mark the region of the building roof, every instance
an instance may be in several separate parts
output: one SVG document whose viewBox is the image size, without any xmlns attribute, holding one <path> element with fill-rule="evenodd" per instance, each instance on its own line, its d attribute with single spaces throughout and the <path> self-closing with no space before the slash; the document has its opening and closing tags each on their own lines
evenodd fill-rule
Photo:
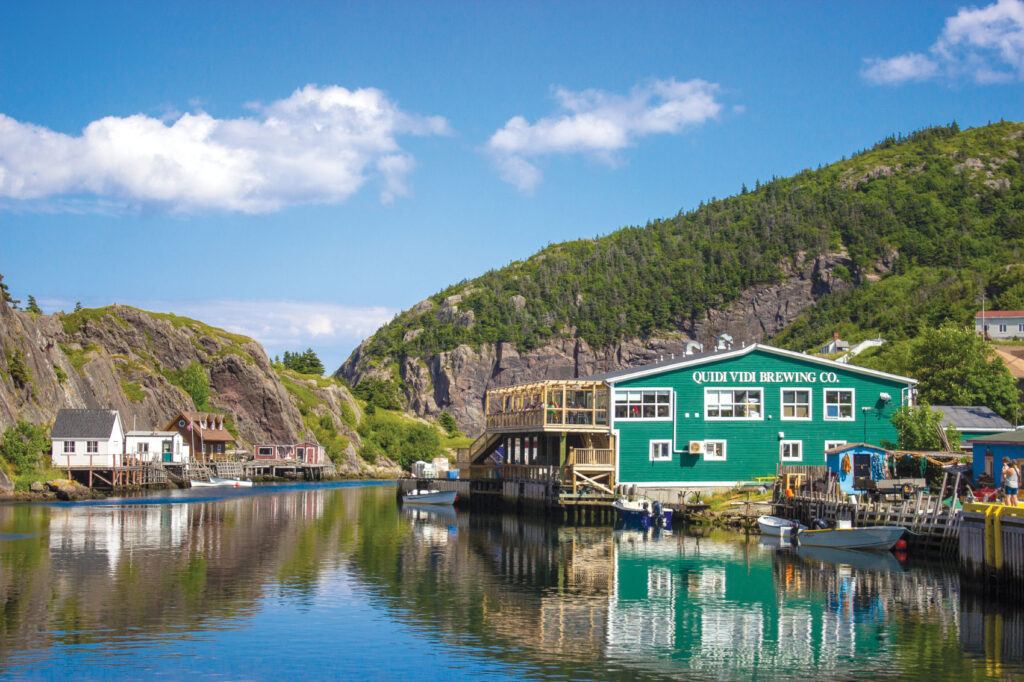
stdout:
<svg viewBox="0 0 1024 682">
<path fill-rule="evenodd" d="M 51 430 L 51 439 L 105 439 L 110 437 L 118 414 L 116 410 L 68 409 L 60 409 L 57 414 L 54 424 Z"/>
<path fill-rule="evenodd" d="M 985 318 L 1021 317 L 1024 317 L 1024 311 L 1001 311 L 991 310 L 983 312 L 978 312 L 975 316 L 976 319 Z"/>
<path fill-rule="evenodd" d="M 657 362 L 641 366 L 619 370 L 585 378 L 589 380 L 599 380 L 614 384 L 618 380 L 633 378 L 729 358 L 744 356 L 756 350 L 822 365 L 849 372 L 865 374 L 907 384 L 918 384 L 917 380 L 910 378 L 853 365 L 840 363 L 815 356 L 756 343 L 739 349 L 717 350 L 690 355 L 682 355 L 668 359 L 663 358 Z"/>
<path fill-rule="evenodd" d="M 143 437 L 147 436 L 152 437 L 167 437 L 180 436 L 179 432 L 175 431 L 136 430 L 131 430 L 126 433 L 126 436 L 135 437 Z"/>
<path fill-rule="evenodd" d="M 982 444 L 986 443 L 997 444 L 1001 444 L 1024 445 L 1024 430 L 1014 430 L 1012 431 L 1002 432 L 970 440 L 974 444 Z"/>
<path fill-rule="evenodd" d="M 932 405 L 932 409 L 941 410 L 943 414 L 942 425 L 945 427 L 954 426 L 961 431 L 974 431 L 981 430 L 1004 431 L 1013 430 L 1014 426 L 986 406 L 950 406 Z"/>
<path fill-rule="evenodd" d="M 223 426 L 225 415 L 217 413 L 188 411 L 182 411 L 172 419 L 167 428 L 171 429 L 175 428 L 181 416 L 193 425 L 195 435 L 204 441 L 221 442 L 234 442 L 235 438 L 225 428 L 215 429 L 205 429 L 200 425 L 206 420 Z"/>
</svg>

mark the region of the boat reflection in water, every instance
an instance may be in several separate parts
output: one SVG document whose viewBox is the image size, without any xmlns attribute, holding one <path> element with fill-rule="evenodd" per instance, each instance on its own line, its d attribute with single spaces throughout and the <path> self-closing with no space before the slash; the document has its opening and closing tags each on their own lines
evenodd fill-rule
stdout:
<svg viewBox="0 0 1024 682">
<path fill-rule="evenodd" d="M 625 679 L 663 676 L 708 679 L 764 677 L 1010 677 L 1024 675 L 1024 618 L 1009 600 L 997 608 L 977 597 L 961 597 L 959 575 L 944 568 L 902 563 L 889 553 L 836 552 L 716 532 L 701 537 L 680 531 L 618 531 L 605 527 L 555 525 L 540 518 L 488 515 L 442 507 L 398 507 L 392 486 L 286 486 L 202 497 L 182 495 L 89 505 L 0 505 L 0 671 L 51 678 L 70 666 L 87 677 L 138 677 L 140 669 L 178 679 L 195 674 L 258 678 L 305 675 L 322 670 L 324 651 L 359 650 L 359 656 L 332 656 L 331 675 L 346 678 L 403 674 L 411 677 Z"/>
</svg>

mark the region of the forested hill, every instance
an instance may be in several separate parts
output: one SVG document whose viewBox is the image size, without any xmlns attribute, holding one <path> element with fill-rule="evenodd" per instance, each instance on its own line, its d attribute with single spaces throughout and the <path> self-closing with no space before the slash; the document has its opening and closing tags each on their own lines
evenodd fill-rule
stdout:
<svg viewBox="0 0 1024 682">
<path fill-rule="evenodd" d="M 979 287 L 989 281 L 1011 292 L 1017 281 L 1004 268 L 1019 261 L 1024 238 L 1024 123 L 1002 122 L 961 132 L 955 123 L 885 140 L 860 153 L 826 167 L 758 185 L 735 196 L 701 204 L 697 209 L 639 227 L 625 227 L 603 238 L 553 244 L 532 257 L 439 292 L 393 320 L 364 343 L 339 371 L 352 381 L 385 368 L 408 388 L 410 368 L 418 364 L 438 378 L 433 360 L 463 344 L 475 349 L 508 342 L 521 354 L 564 339 L 579 339 L 592 349 L 610 347 L 624 340 L 676 335 L 692 338 L 730 330 L 721 323 L 711 330 L 705 323 L 717 311 L 758 302 L 750 293 L 781 286 L 800 273 L 811 278 L 810 295 L 776 316 L 783 327 L 804 311 L 792 329 L 783 332 L 775 341 L 798 349 L 826 340 L 837 327 L 849 336 L 874 332 L 909 335 L 920 324 L 933 324 L 946 317 L 965 323 L 980 303 Z M 738 336 L 772 336 L 781 329 L 765 323 Z M 412 404 L 417 390 L 406 390 Z"/>
</svg>

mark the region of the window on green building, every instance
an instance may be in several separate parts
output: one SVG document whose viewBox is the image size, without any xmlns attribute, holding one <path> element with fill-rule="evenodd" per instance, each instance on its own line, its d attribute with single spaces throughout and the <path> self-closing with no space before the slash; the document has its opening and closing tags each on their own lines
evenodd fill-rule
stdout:
<svg viewBox="0 0 1024 682">
<path fill-rule="evenodd" d="M 791 420 L 807 420 L 811 419 L 811 389 L 789 389 L 783 388 L 781 392 L 782 419 Z"/>
<path fill-rule="evenodd" d="M 704 461 L 726 461 L 726 440 L 704 440 Z"/>
<path fill-rule="evenodd" d="M 780 444 L 780 457 L 783 462 L 789 461 L 790 462 L 802 461 L 802 441 L 796 440 L 783 440 Z"/>
<path fill-rule="evenodd" d="M 654 441 L 650 441 L 650 461 L 671 461 L 672 457 L 671 450 L 671 440 L 656 440 Z"/>
<path fill-rule="evenodd" d="M 762 389 L 717 389 L 707 388 L 705 392 L 705 415 L 707 419 L 762 419 Z"/>
<path fill-rule="evenodd" d="M 824 389 L 824 395 L 825 409 L 824 418 L 827 420 L 854 420 L 854 393 L 853 389 Z"/>
<path fill-rule="evenodd" d="M 615 395 L 615 419 L 671 419 L 671 391 L 667 389 L 657 389 L 655 390 L 627 390 L 617 391 Z"/>
</svg>

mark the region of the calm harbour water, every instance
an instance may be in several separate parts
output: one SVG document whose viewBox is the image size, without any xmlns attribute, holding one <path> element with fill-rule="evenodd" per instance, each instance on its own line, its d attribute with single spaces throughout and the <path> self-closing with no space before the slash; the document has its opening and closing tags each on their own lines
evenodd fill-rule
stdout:
<svg viewBox="0 0 1024 682">
<path fill-rule="evenodd" d="M 449 510 L 399 509 L 392 485 L 331 484 L 277 486 L 238 491 L 177 491 L 153 497 L 76 504 L 0 506 L 0 674 L 6 677 L 297 679 L 406 677 L 410 679 L 555 678 L 593 680 L 651 678 L 713 679 L 878 678 L 984 679 L 1024 677 L 1024 609 L 962 595 L 958 574 L 948 568 L 896 561 L 891 555 L 809 556 L 736 534 L 640 533 Z"/>
</svg>

